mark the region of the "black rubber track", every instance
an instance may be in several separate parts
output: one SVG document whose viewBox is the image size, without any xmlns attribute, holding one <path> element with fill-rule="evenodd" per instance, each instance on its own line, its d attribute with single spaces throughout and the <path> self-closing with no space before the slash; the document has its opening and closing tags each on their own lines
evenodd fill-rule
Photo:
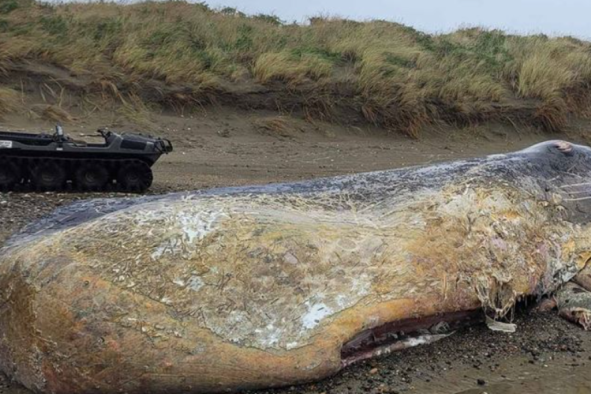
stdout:
<svg viewBox="0 0 591 394">
<path fill-rule="evenodd" d="M 138 160 L 126 160 L 118 171 L 116 178 L 117 184 L 123 189 L 127 191 L 140 193 L 144 192 L 152 185 L 153 179 L 153 175 L 149 166 L 145 163 Z"/>
<path fill-rule="evenodd" d="M 66 168 L 66 164 L 60 160 L 39 160 L 34 166 L 30 167 L 30 181 L 35 190 L 43 192 L 46 191 L 61 191 L 65 188 L 68 177 L 68 174 Z"/>
<path fill-rule="evenodd" d="M 113 182 L 108 168 L 101 163 L 97 162 L 90 162 L 85 164 L 84 164 L 74 172 L 74 184 L 77 189 L 83 191 L 98 191 L 105 190 L 109 182 Z"/>
<path fill-rule="evenodd" d="M 17 162 L 9 160 L 5 158 L 0 158 L 0 191 L 8 191 L 14 188 L 14 186 L 21 183 L 22 179 L 21 171 Z"/>
<path fill-rule="evenodd" d="M 4 174 L 5 180 L 2 184 L 3 174 L 0 170 L 0 191 L 26 190 L 43 191 L 74 191 L 78 192 L 97 191 L 136 193 L 143 193 L 152 185 L 153 175 L 149 164 L 141 160 L 135 159 L 119 159 L 91 160 L 47 158 L 41 157 L 37 158 L 14 156 L 0 158 L 0 165 L 5 174 L 16 173 L 14 179 Z M 84 170 L 93 172 L 93 175 L 84 178 L 83 182 Z"/>
</svg>

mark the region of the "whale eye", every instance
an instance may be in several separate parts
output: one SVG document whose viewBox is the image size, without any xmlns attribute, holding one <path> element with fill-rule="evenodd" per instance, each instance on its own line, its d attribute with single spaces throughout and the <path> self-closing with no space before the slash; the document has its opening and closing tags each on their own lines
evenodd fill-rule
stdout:
<svg viewBox="0 0 591 394">
<path fill-rule="evenodd" d="M 553 145 L 553 147 L 557 149 L 560 152 L 566 154 L 570 154 L 573 152 L 574 148 L 572 144 L 568 142 L 564 141 L 556 141 Z"/>
</svg>

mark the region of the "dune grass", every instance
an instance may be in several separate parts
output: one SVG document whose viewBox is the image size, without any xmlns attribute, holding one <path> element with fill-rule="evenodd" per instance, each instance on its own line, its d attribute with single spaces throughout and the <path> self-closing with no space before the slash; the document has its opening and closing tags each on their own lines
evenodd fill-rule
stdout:
<svg viewBox="0 0 591 394">
<path fill-rule="evenodd" d="M 122 86 L 135 96 L 147 82 L 155 80 L 171 86 L 184 86 L 190 90 L 181 96 L 189 103 L 199 102 L 199 95 L 212 95 L 244 82 L 275 86 L 287 95 L 306 91 L 308 101 L 314 102 L 316 114 L 342 107 L 356 111 L 369 122 L 417 136 L 424 125 L 437 122 L 475 122 L 507 116 L 507 108 L 535 107 L 531 120 L 550 130 L 561 129 L 569 113 L 587 113 L 589 105 L 588 93 L 591 80 L 591 43 L 567 37 L 518 36 L 478 28 L 459 30 L 450 34 L 428 35 L 401 24 L 382 21 L 358 22 L 333 18 L 312 18 L 309 25 L 288 24 L 271 15 L 247 16 L 231 8 L 213 10 L 203 4 L 190 4 L 182 1 L 150 2 L 127 5 L 108 3 L 45 5 L 29 0 L 3 0 L 0 6 L 0 70 L 9 75 L 12 64 L 24 61 L 42 62 L 63 68 L 74 74 L 92 79 L 94 86 L 119 94 Z"/>
<path fill-rule="evenodd" d="M 8 88 L 0 87 L 0 116 L 16 111 L 18 107 L 20 100 L 20 96 L 18 92 L 12 89 Z"/>
</svg>

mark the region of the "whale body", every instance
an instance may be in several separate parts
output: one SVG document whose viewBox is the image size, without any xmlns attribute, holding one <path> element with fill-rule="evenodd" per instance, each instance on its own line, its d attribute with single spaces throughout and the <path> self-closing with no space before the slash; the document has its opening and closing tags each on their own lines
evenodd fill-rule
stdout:
<svg viewBox="0 0 591 394">
<path fill-rule="evenodd" d="M 0 369 L 34 391 L 48 393 L 116 393 L 226 392 L 291 385 L 323 379 L 360 360 L 436 340 L 446 335 L 459 322 L 482 318 L 482 310 L 491 318 L 504 317 L 520 299 L 553 293 L 584 269 L 591 255 L 591 148 L 553 140 L 519 152 L 428 166 L 333 177 L 302 182 L 220 189 L 135 198 L 90 200 L 62 208 L 15 235 L 0 252 Z"/>
</svg>

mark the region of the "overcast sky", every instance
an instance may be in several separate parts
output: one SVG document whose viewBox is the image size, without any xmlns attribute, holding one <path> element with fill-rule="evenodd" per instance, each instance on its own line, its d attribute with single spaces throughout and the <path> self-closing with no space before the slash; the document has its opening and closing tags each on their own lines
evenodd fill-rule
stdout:
<svg viewBox="0 0 591 394">
<path fill-rule="evenodd" d="M 519 33 L 544 33 L 550 35 L 571 35 L 583 38 L 591 38 L 591 0 L 353 0 L 220 0 L 211 0 L 206 2 L 213 7 L 229 6 L 237 8 L 246 13 L 272 13 L 288 21 L 302 21 L 311 16 L 326 14 L 360 20 L 371 19 L 384 19 L 403 23 L 427 32 L 443 32 L 465 26 L 481 26 L 491 28 L 498 28 Z"/>
</svg>

